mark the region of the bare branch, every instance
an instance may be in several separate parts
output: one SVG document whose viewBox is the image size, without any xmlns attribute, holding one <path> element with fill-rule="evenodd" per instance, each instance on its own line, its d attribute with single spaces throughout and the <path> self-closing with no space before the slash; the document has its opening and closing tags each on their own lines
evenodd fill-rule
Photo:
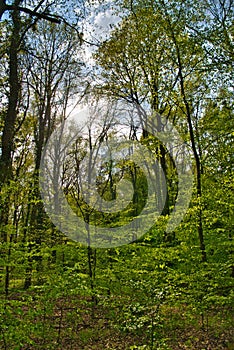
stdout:
<svg viewBox="0 0 234 350">
<path fill-rule="evenodd" d="M 27 8 L 19 6 L 18 9 L 18 10 L 23 12 L 26 13 L 30 14 L 30 15 L 38 18 L 47 20 L 54 23 L 61 23 L 61 19 L 57 16 L 53 15 L 50 15 L 46 13 L 41 13 L 34 10 L 31 10 Z"/>
</svg>

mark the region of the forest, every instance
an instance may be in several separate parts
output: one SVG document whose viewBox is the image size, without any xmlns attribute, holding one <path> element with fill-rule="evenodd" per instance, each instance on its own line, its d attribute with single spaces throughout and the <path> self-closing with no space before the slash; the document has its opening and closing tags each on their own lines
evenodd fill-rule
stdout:
<svg viewBox="0 0 234 350">
<path fill-rule="evenodd" d="M 1 237 L 0 276 L 0 348 L 4 350 L 184 350 L 234 350 L 233 311 L 234 263 L 233 258 L 234 202 L 234 0 L 0 0 L 0 233 Z"/>
</svg>

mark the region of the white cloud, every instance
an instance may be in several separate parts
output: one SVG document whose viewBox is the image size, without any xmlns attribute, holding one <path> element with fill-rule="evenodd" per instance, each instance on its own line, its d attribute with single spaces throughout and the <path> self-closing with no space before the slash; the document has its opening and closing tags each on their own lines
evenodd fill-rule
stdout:
<svg viewBox="0 0 234 350">
<path fill-rule="evenodd" d="M 84 35 L 84 39 L 88 42 L 98 45 L 99 44 L 106 39 L 107 39 L 114 27 L 120 22 L 121 18 L 121 13 L 118 13 L 116 5 L 111 1 L 107 1 L 101 5 L 99 4 L 92 7 L 88 16 L 83 24 Z M 88 64 L 93 65 L 94 63 L 92 56 L 93 52 L 98 48 L 94 45 L 88 45 L 85 49 L 84 55 L 84 59 Z"/>
<path fill-rule="evenodd" d="M 109 10 L 99 13 L 98 14 L 94 19 L 94 23 L 93 23 L 96 36 L 99 37 L 99 40 L 106 38 L 112 29 L 114 25 L 116 25 L 120 20 L 121 19 L 120 16 L 116 15 L 110 8 Z"/>
</svg>

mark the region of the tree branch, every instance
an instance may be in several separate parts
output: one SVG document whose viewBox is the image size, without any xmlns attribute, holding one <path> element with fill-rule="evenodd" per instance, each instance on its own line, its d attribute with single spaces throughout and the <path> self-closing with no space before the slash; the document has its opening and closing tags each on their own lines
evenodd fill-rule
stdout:
<svg viewBox="0 0 234 350">
<path fill-rule="evenodd" d="M 50 15 L 46 13 L 41 13 L 34 10 L 31 10 L 27 8 L 19 6 L 18 9 L 18 10 L 23 12 L 26 13 L 30 14 L 30 15 L 41 19 L 45 19 L 51 22 L 56 23 L 61 23 L 61 19 L 56 16 Z"/>
<path fill-rule="evenodd" d="M 61 18 L 58 18 L 58 16 L 50 15 L 44 12 L 45 13 L 37 12 L 38 6 L 33 10 L 31 10 L 27 8 L 19 6 L 11 5 L 7 5 L 5 1 L 6 0 L 0 0 L 0 20 L 5 11 L 17 10 L 28 14 L 32 16 L 32 17 L 36 17 L 40 19 L 44 19 L 54 23 L 61 23 Z M 41 0 L 40 5 L 42 2 Z"/>
</svg>

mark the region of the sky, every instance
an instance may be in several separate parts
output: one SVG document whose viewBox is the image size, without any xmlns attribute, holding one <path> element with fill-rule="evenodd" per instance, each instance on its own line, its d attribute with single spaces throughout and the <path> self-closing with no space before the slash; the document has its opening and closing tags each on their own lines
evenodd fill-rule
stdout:
<svg viewBox="0 0 234 350">
<path fill-rule="evenodd" d="M 117 14 L 117 7 L 115 2 L 111 1 L 104 1 L 103 5 L 98 4 L 91 7 L 89 15 L 85 19 L 83 24 L 84 32 L 84 39 L 92 43 L 98 44 L 108 38 L 108 36 L 113 29 L 115 25 L 119 23 L 121 19 L 121 14 Z M 87 46 L 85 53 L 85 57 L 88 63 L 92 65 L 94 62 L 92 58 L 92 54 L 98 46 Z"/>
<path fill-rule="evenodd" d="M 94 4 L 91 8 L 87 5 L 90 10 L 88 14 L 85 18 L 81 24 L 82 29 L 84 34 L 84 40 L 91 43 L 93 43 L 96 45 L 91 45 L 85 44 L 83 48 L 83 52 L 78 54 L 81 55 L 82 53 L 82 58 L 85 63 L 86 68 L 84 68 L 90 72 L 88 78 L 91 81 L 95 79 L 95 75 L 92 73 L 92 69 L 95 65 L 95 61 L 92 56 L 97 49 L 99 44 L 106 39 L 114 28 L 121 20 L 121 15 L 117 15 L 117 8 L 114 2 L 109 0 L 101 4 Z M 68 109 L 68 114 L 72 113 L 71 114 L 71 118 L 78 114 L 80 115 L 80 111 L 85 107 L 83 105 L 79 105 L 73 110 L 74 106 Z"/>
</svg>

